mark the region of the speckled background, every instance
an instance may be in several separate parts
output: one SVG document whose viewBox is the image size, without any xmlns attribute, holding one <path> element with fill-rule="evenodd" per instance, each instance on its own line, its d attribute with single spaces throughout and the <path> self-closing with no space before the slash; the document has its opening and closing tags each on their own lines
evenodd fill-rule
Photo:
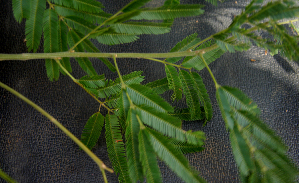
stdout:
<svg viewBox="0 0 299 183">
<path fill-rule="evenodd" d="M 95 163 L 68 138 L 48 120 L 25 103 L 6 91 L 0 88 L 0 167 L 11 176 L 21 183 L 50 182 L 103 182 L 102 176 Z M 298 75 L 299 67 L 297 63 L 288 61 L 279 56 L 264 55 L 264 50 L 253 47 L 246 52 L 232 54 L 226 53 L 210 65 L 213 72 L 219 84 L 238 87 L 257 102 L 262 112 L 261 118 L 276 131 L 290 148 L 288 153 L 298 167 L 299 164 L 299 130 L 298 125 L 299 79 Z M 57 119 L 77 137 L 81 137 L 81 132 L 88 118 L 98 110 L 98 104 L 69 78 L 62 75 L 57 82 L 50 82 L 47 78 L 43 60 L 34 60 L 30 61 L 0 61 L 0 80 L 18 91 L 46 110 Z M 139 40 L 133 43 L 115 46 L 96 45 L 102 52 L 168 52 L 176 43 L 196 31 L 202 39 L 227 27 L 232 20 L 233 16 L 240 13 L 249 0 L 227 0 L 216 7 L 206 3 L 202 0 L 182 0 L 180 4 L 191 4 L 198 3 L 205 4 L 205 14 L 197 17 L 177 19 L 174 24 L 170 33 L 163 35 L 149 35 L 141 36 Z M 207 71 L 203 69 L 200 73 L 204 80 L 214 108 L 214 117 L 204 128 L 201 121 L 184 122 L 183 129 L 202 130 L 206 133 L 207 138 L 204 152 L 186 155 L 190 162 L 201 174 L 210 183 L 239 182 L 237 168 L 234 162 L 226 129 L 216 102 L 214 85 Z M 26 52 L 24 26 L 24 21 L 19 25 L 15 20 L 12 13 L 11 0 L 0 0 L 0 53 L 21 53 Z M 164 66 L 150 61 L 134 59 L 119 59 L 119 65 L 122 75 L 135 70 L 143 70 L 146 82 L 165 77 Z M 105 162 L 107 166 L 111 167 L 106 151 L 105 141 L 103 133 L 93 152 Z M 160 166 L 164 182 L 174 183 L 183 182 L 161 162 Z M 114 13 L 130 1 L 106 0 L 103 3 L 107 12 Z M 98 60 L 92 59 L 94 66 L 99 74 L 105 73 L 107 78 L 117 78 L 116 73 L 112 73 Z M 73 74 L 77 79 L 85 74 L 73 60 L 72 62 Z M 153 0 L 148 6 L 158 6 L 163 4 L 163 0 Z M 117 178 L 114 174 L 106 173 L 110 182 L 117 182 Z M 169 99 L 170 92 L 164 95 Z M 255 63 L 249 60 L 256 59 Z"/>
</svg>

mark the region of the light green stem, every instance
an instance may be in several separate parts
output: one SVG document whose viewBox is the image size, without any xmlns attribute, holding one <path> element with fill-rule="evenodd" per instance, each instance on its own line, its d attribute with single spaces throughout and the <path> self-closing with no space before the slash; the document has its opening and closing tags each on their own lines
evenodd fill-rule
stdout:
<svg viewBox="0 0 299 183">
<path fill-rule="evenodd" d="M 201 58 L 206 67 L 212 78 L 215 84 L 216 89 L 218 89 L 220 86 L 217 82 L 211 70 L 205 60 L 202 54 L 199 54 L 199 55 Z"/>
<path fill-rule="evenodd" d="M 58 59 L 55 59 L 58 64 L 63 71 L 77 84 L 81 87 L 90 95 L 98 102 L 100 103 L 100 106 L 102 106 L 108 110 L 109 112 L 113 111 L 108 107 L 106 106 L 104 102 L 101 101 L 86 89 L 82 84 L 78 82 L 78 80 L 73 77 L 62 65 Z"/>
<path fill-rule="evenodd" d="M 59 59 L 55 59 L 55 60 L 62 70 L 76 83 L 79 81 L 73 77 L 65 68 L 66 67 L 61 66 L 63 65 L 61 64 Z"/>
<path fill-rule="evenodd" d="M 113 170 L 109 168 L 92 152 L 76 137 L 59 122 L 52 116 L 40 107 L 24 96 L 18 92 L 6 85 L 1 82 L 0 83 L 0 87 L 1 87 L 7 90 L 25 102 L 34 108 L 46 117 L 60 129 L 77 144 L 86 154 L 90 156 L 99 167 L 102 170 L 106 170 L 112 173 L 113 173 Z M 104 171 L 103 177 L 105 176 L 105 172 Z"/>
<path fill-rule="evenodd" d="M 169 65 L 171 65 L 178 68 L 188 69 L 190 68 L 183 67 L 183 66 L 171 63 L 161 60 L 152 58 L 145 58 L 145 59 L 154 61 Z"/>
<path fill-rule="evenodd" d="M 9 183 L 16 183 L 18 182 L 13 179 L 8 175 L 0 169 L 0 177 Z"/>
</svg>

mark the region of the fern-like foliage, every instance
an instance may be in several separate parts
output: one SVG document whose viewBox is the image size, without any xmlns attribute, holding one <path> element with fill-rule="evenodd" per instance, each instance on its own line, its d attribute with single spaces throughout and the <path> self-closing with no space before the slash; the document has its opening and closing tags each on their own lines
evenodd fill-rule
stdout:
<svg viewBox="0 0 299 183">
<path fill-rule="evenodd" d="M 198 38 L 197 37 L 198 34 L 196 33 L 193 34 L 187 37 L 180 42 L 175 45 L 170 51 L 170 52 L 174 52 L 185 51 L 189 49 L 195 45 L 195 44 L 199 43 L 200 39 Z M 176 57 L 174 58 L 170 58 L 166 59 L 167 62 L 174 63 L 180 60 L 181 59 L 183 58 L 181 57 Z"/>
<path fill-rule="evenodd" d="M 150 183 L 162 182 L 161 173 L 158 165 L 157 162 L 155 153 L 150 141 L 150 137 L 148 133 L 143 129 L 141 129 L 138 136 L 139 140 L 139 145 L 140 157 L 142 164 L 143 169 L 143 173 L 146 177 L 147 182 Z"/>
<path fill-rule="evenodd" d="M 189 144 L 189 143 L 179 141 L 175 139 L 171 139 L 170 143 L 174 145 L 176 149 L 182 152 L 183 154 L 194 153 L 203 151 L 205 148 L 200 145 Z"/>
<path fill-rule="evenodd" d="M 267 127 L 258 117 L 259 110 L 256 104 L 247 97 L 242 92 L 235 88 L 225 87 L 219 87 L 216 94 L 219 106 L 223 117 L 230 132 L 230 138 L 233 152 L 243 180 L 246 182 L 251 182 L 254 180 L 262 179 L 267 182 L 293 182 L 298 174 L 298 171 L 286 156 L 286 148 L 280 139 L 276 136 L 274 132 Z"/>
<path fill-rule="evenodd" d="M 104 117 L 99 111 L 91 116 L 84 127 L 84 128 L 81 135 L 81 141 L 90 149 L 92 149 L 96 144 L 100 136 L 104 123 Z"/>
<path fill-rule="evenodd" d="M 137 120 L 136 115 L 136 114 L 131 108 L 128 112 L 127 120 L 126 124 L 127 124 L 125 135 L 126 141 L 126 150 L 128 161 L 129 173 L 131 178 L 133 182 L 137 182 L 139 179 L 141 183 L 142 181 L 143 183 L 143 173 L 142 164 L 140 159 L 139 148 L 139 141 L 138 136 L 140 129 L 140 125 Z"/>
<path fill-rule="evenodd" d="M 57 32 L 58 26 L 58 18 L 54 11 L 55 10 L 49 9 L 45 11 L 44 18 L 44 52 L 49 53 L 57 52 L 58 50 L 58 30 Z M 60 71 L 59 70 L 59 66 L 54 59 L 46 59 L 45 63 L 48 77 L 51 81 L 56 80 L 58 80 Z"/>
<path fill-rule="evenodd" d="M 41 25 L 43 24 L 43 19 L 44 11 L 46 7 L 46 0 L 32 0 L 30 5 L 30 15 L 27 21 L 26 22 L 25 30 L 26 38 L 26 44 L 28 48 L 29 51 L 33 50 L 33 52 L 36 52 L 40 43 L 40 41 L 43 30 Z M 22 3 L 22 6 L 27 7 L 29 6 L 28 4 L 24 6 Z"/>
<path fill-rule="evenodd" d="M 165 65 L 165 70 L 168 82 L 168 86 L 170 90 L 171 88 L 173 91 L 172 99 L 175 100 L 175 99 L 180 100 L 182 97 L 182 86 L 181 81 L 178 74 L 177 69 L 170 65 Z"/>
<path fill-rule="evenodd" d="M 102 11 L 103 5 L 99 2 L 95 0 L 73 0 L 73 2 L 74 8 L 75 8 L 82 11 L 94 13 L 98 13 Z"/>
<path fill-rule="evenodd" d="M 145 9 L 140 12 L 140 14 L 132 18 L 132 19 L 139 20 L 143 20 L 141 19 L 148 20 L 163 20 L 172 19 L 176 18 L 181 17 L 193 16 L 203 14 L 204 10 L 200 9 L 204 6 L 200 5 L 185 5 L 180 4 L 180 5 L 170 7 L 172 8 L 167 7 L 163 7 L 151 9 Z"/>
<path fill-rule="evenodd" d="M 119 78 L 118 78 L 114 81 L 110 81 L 112 80 L 106 82 L 107 84 L 103 87 L 97 89 L 98 95 L 100 98 L 104 98 L 108 97 L 112 95 L 118 94 L 121 90 L 121 82 Z M 123 76 L 123 80 L 126 84 L 130 85 L 131 84 L 138 84 L 142 82 L 144 77 L 145 76 L 141 76 L 142 72 L 143 71 L 136 71 L 129 74 Z"/>
<path fill-rule="evenodd" d="M 163 94 L 164 92 L 169 90 L 168 83 L 168 81 L 166 77 L 165 78 L 156 80 L 157 81 L 150 82 L 145 85 L 146 86 L 150 88 L 158 94 Z"/>
<path fill-rule="evenodd" d="M 189 68 L 193 68 L 199 71 L 206 67 L 203 61 L 200 56 L 188 56 L 190 57 L 185 57 L 185 58 L 182 63 L 183 66 Z M 217 48 L 210 50 L 204 53 L 203 56 L 205 60 L 206 63 L 209 64 L 217 59 L 222 55 L 226 52 L 225 51 L 218 47 Z M 201 45 L 194 50 L 196 50 L 203 49 L 212 46 L 215 42 L 214 40 L 210 40 Z"/>
<path fill-rule="evenodd" d="M 146 128 L 143 133 L 147 133 L 150 139 L 150 141 L 154 150 L 161 159 L 180 177 L 185 181 L 188 182 L 205 182 L 205 180 L 198 176 L 198 173 L 191 169 L 191 168 L 187 160 L 180 151 L 177 151 L 175 146 L 168 141 L 165 137 L 158 133 L 150 129 Z"/>
<path fill-rule="evenodd" d="M 13 0 L 12 2 L 12 6 L 15 19 L 20 23 L 24 17 L 25 18 L 28 19 L 30 16 L 30 0 Z"/>
<path fill-rule="evenodd" d="M 109 158 L 112 163 L 114 170 L 119 176 L 118 178 L 120 182 L 131 182 L 131 181 L 128 170 L 127 162 L 123 140 L 121 133 L 119 124 L 118 119 L 115 115 L 110 115 L 108 114 L 105 119 L 106 139 Z"/>
<path fill-rule="evenodd" d="M 81 80 L 78 80 L 84 87 L 89 88 L 95 88 L 104 87 L 106 83 L 105 80 L 105 78 L 104 73 L 103 75 L 89 76 L 85 76 L 80 79 Z"/>
</svg>

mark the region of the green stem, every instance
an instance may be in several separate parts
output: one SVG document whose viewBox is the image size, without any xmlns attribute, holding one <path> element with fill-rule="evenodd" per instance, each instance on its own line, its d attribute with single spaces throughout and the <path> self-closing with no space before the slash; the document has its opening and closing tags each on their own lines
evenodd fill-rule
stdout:
<svg viewBox="0 0 299 183">
<path fill-rule="evenodd" d="M 3 171 L 0 169 L 0 177 L 9 183 L 16 183 L 18 182 L 13 179 Z"/>
<path fill-rule="evenodd" d="M 6 85 L 1 82 L 0 83 L 0 87 L 1 87 L 7 90 L 25 102 L 34 108 L 46 117 L 60 129 L 77 144 L 86 154 L 90 156 L 99 167 L 102 171 L 104 169 L 112 173 L 113 173 L 113 170 L 107 167 L 106 166 L 96 155 L 92 152 L 76 137 L 59 122 L 52 116 L 40 107 L 24 96 L 18 92 Z M 105 172 L 104 171 L 103 177 L 105 176 Z"/>
<path fill-rule="evenodd" d="M 104 103 L 104 102 L 101 101 L 91 93 L 85 88 L 84 87 L 81 83 L 77 82 L 79 81 L 73 77 L 62 65 L 58 59 L 55 59 L 58 64 L 63 71 L 77 84 L 81 87 L 90 95 L 98 102 L 100 103 L 100 106 L 102 106 L 108 110 L 110 113 L 111 111 L 111 109 L 107 107 Z"/>
<path fill-rule="evenodd" d="M 78 83 L 78 80 L 73 77 L 62 65 L 63 64 L 61 64 L 59 59 L 55 59 L 55 60 L 62 70 L 76 83 Z"/>
<path fill-rule="evenodd" d="M 202 54 L 199 54 L 199 55 L 201 58 L 206 67 L 212 78 L 215 84 L 216 89 L 218 89 L 220 86 L 217 82 L 211 70 L 205 60 Z"/>
<path fill-rule="evenodd" d="M 154 61 L 169 65 L 171 65 L 178 68 L 188 69 L 190 68 L 183 67 L 183 66 L 171 63 L 161 60 L 152 58 L 145 58 L 145 59 Z"/>
<path fill-rule="evenodd" d="M 121 75 L 116 61 L 116 57 L 118 57 L 118 55 L 116 54 L 112 56 L 114 61 L 115 67 L 119 76 L 120 80 L 122 84 L 122 88 L 123 86 L 125 89 L 125 85 L 126 85 L 123 80 Z"/>
</svg>

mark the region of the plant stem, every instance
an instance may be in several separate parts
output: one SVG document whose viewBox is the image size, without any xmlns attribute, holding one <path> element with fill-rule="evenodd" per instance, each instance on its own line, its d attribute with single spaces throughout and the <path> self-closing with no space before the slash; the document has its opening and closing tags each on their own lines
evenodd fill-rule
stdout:
<svg viewBox="0 0 299 183">
<path fill-rule="evenodd" d="M 212 78 L 215 84 L 216 89 L 218 89 L 220 86 L 217 82 L 211 70 L 205 60 L 202 54 L 200 53 L 199 55 L 201 58 L 206 67 Z"/>
<path fill-rule="evenodd" d="M 167 62 L 166 62 L 162 60 L 151 58 L 145 58 L 145 59 L 154 61 L 169 65 L 171 65 L 178 68 L 189 69 L 189 68 L 184 67 L 180 65 L 175 64 Z"/>
<path fill-rule="evenodd" d="M 115 67 L 119 76 L 120 80 L 122 84 L 122 88 L 123 86 L 125 89 L 125 84 L 120 73 L 116 60 L 117 54 L 116 54 L 112 56 L 114 61 Z"/>
<path fill-rule="evenodd" d="M 18 182 L 13 179 L 3 171 L 0 169 L 0 177 L 9 183 L 16 183 Z"/>
<path fill-rule="evenodd" d="M 55 59 L 55 60 L 63 71 L 77 84 L 81 87 L 90 95 L 98 102 L 100 103 L 100 106 L 102 106 L 106 108 L 109 112 L 113 111 L 105 105 L 104 102 L 101 101 L 91 93 L 85 88 L 84 87 L 81 83 L 77 82 L 79 81 L 73 77 L 62 65 L 58 59 Z"/>
<path fill-rule="evenodd" d="M 90 156 L 99 167 L 102 171 L 104 169 L 112 173 L 113 173 L 113 170 L 107 167 L 106 166 L 96 155 L 92 152 L 76 137 L 59 122 L 52 116 L 40 107 L 24 96 L 18 92 L 6 85 L 1 82 L 0 83 L 0 87 L 1 87 L 7 90 L 25 102 L 34 108 L 46 117 L 60 129 L 69 137 L 81 148 L 83 149 L 88 156 Z M 105 176 L 105 172 L 104 171 L 103 177 Z"/>
<path fill-rule="evenodd" d="M 76 83 L 78 83 L 78 80 L 73 77 L 62 65 L 63 64 L 61 64 L 59 59 L 55 59 L 55 60 L 62 70 Z"/>
</svg>

